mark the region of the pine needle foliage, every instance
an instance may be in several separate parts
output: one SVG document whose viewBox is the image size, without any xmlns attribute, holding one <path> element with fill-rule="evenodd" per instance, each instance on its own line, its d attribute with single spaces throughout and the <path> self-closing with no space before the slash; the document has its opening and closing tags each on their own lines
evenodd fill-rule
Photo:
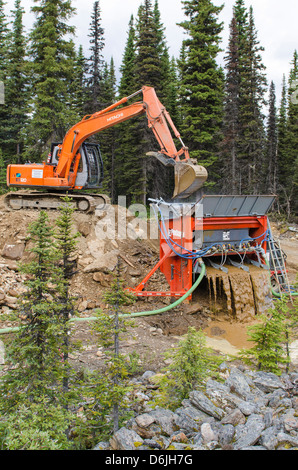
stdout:
<svg viewBox="0 0 298 470">
<path fill-rule="evenodd" d="M 72 276 L 75 274 L 76 264 L 76 250 L 77 240 L 79 233 L 74 233 L 72 220 L 74 209 L 71 198 L 67 195 L 62 198 L 62 203 L 59 209 L 60 214 L 56 221 L 55 241 L 57 258 L 60 260 L 60 270 L 59 289 L 57 292 L 61 309 L 60 312 L 60 320 L 63 339 L 61 349 L 61 353 L 63 356 L 64 371 L 63 378 L 63 385 L 66 392 L 69 388 L 69 380 L 70 372 L 69 363 L 70 343 L 69 339 L 70 335 L 69 319 L 75 315 L 75 300 L 70 294 L 70 284 Z"/>
<path fill-rule="evenodd" d="M 76 447 L 75 438 L 69 434 L 73 426 L 77 426 L 76 436 L 82 428 L 80 419 L 72 412 L 80 397 L 79 390 L 74 387 L 75 374 L 71 371 L 68 356 L 70 350 L 68 340 L 69 329 L 68 320 L 73 311 L 72 300 L 68 292 L 69 272 L 69 260 L 74 248 L 74 238 L 70 230 L 72 212 L 69 207 L 69 202 L 67 197 L 64 205 L 61 209 L 62 214 L 58 220 L 58 243 L 55 243 L 55 232 L 46 212 L 41 211 L 35 221 L 31 223 L 28 232 L 28 246 L 33 259 L 27 264 L 22 265 L 20 269 L 26 276 L 25 286 L 26 290 L 21 299 L 18 311 L 20 327 L 7 348 L 8 368 L 1 378 L 0 387 L 0 438 L 1 446 L 6 449 L 43 450 L 53 450 L 70 449 Z"/>
<path fill-rule="evenodd" d="M 31 262 L 21 267 L 22 272 L 28 276 L 25 282 L 26 291 L 22 297 L 19 312 L 21 329 L 14 339 L 9 350 L 9 357 L 17 367 L 11 369 L 8 378 L 10 389 L 19 393 L 11 393 L 10 400 L 20 402 L 34 401 L 38 396 L 46 396 L 51 400 L 55 400 L 56 391 L 52 388 L 61 373 L 60 336 L 57 326 L 57 320 L 60 308 L 55 295 L 59 282 L 57 277 L 56 254 L 53 245 L 53 230 L 50 224 L 46 213 L 41 211 L 36 221 L 32 223 L 29 229 L 30 251 L 34 257 Z"/>
<path fill-rule="evenodd" d="M 104 363 L 103 370 L 97 371 L 89 375 L 89 384 L 85 385 L 85 392 L 88 396 L 90 401 L 86 412 L 90 424 L 93 430 L 94 435 L 106 437 L 110 431 L 116 432 L 119 428 L 120 423 L 127 417 L 127 408 L 126 395 L 130 388 L 128 384 L 129 369 L 130 363 L 122 354 L 120 348 L 120 342 L 121 336 L 127 332 L 128 326 L 132 326 L 132 322 L 129 318 L 129 314 L 126 314 L 128 318 L 123 317 L 123 307 L 129 305 L 133 302 L 134 298 L 123 289 L 123 281 L 120 277 L 120 263 L 118 262 L 116 275 L 110 288 L 105 295 L 105 299 L 109 307 L 109 311 L 100 311 L 96 313 L 97 318 L 93 325 L 93 331 L 97 338 L 99 347 L 104 351 L 105 358 Z"/>
<path fill-rule="evenodd" d="M 254 343 L 254 347 L 241 351 L 241 358 L 247 363 L 257 367 L 258 369 L 274 373 L 280 376 L 285 366 L 288 366 L 290 361 L 289 354 L 289 339 L 291 328 L 290 311 L 286 301 L 282 299 L 276 301 L 274 308 L 269 309 L 268 314 L 260 316 L 260 323 L 252 326 L 248 327 L 249 340 Z"/>
<path fill-rule="evenodd" d="M 48 156 L 48 147 L 51 142 L 58 142 L 62 140 L 71 123 L 75 123 L 77 116 L 73 110 L 70 102 L 71 98 L 71 90 L 69 84 L 74 80 L 75 56 L 74 42 L 71 38 L 75 31 L 74 27 L 69 25 L 69 20 L 75 12 L 70 0 L 35 0 L 31 10 L 37 16 L 30 35 L 30 49 L 32 76 L 32 83 L 34 87 L 34 92 L 32 106 L 32 117 L 27 129 L 26 142 L 28 154 L 40 158 L 41 154 Z"/>
<path fill-rule="evenodd" d="M 209 178 L 207 186 L 216 182 L 219 176 L 218 172 L 219 144 L 222 138 L 221 132 L 223 109 L 224 76 L 223 71 L 218 65 L 216 59 L 220 51 L 221 33 L 224 25 L 217 20 L 223 6 L 215 6 L 211 0 L 203 0 L 199 2 L 195 0 L 181 2 L 187 19 L 179 24 L 186 34 L 186 38 L 183 42 L 183 60 L 180 60 L 180 71 L 181 81 L 179 90 L 181 111 L 183 119 L 182 126 L 182 134 L 189 148 L 192 157 L 209 169 Z"/>
<path fill-rule="evenodd" d="M 219 364 L 222 360 L 212 352 L 212 350 L 206 346 L 206 338 L 202 330 L 197 330 L 190 326 L 184 338 L 179 342 L 177 347 L 167 353 L 166 357 L 172 360 L 170 366 L 166 369 L 164 374 L 158 382 L 159 387 L 154 400 L 159 406 L 164 406 L 173 410 L 179 406 L 184 398 L 188 398 L 189 392 L 203 385 L 209 376 L 215 376 Z"/>
</svg>

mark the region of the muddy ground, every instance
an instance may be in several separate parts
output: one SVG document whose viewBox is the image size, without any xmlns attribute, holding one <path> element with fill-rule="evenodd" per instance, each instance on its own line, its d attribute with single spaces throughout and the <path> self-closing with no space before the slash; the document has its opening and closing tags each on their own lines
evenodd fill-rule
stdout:
<svg viewBox="0 0 298 470">
<path fill-rule="evenodd" d="M 122 337 L 121 348 L 124 355 L 137 354 L 140 371 L 151 370 L 158 371 L 168 363 L 163 354 L 175 346 L 190 326 L 203 329 L 207 335 L 207 344 L 221 354 L 237 354 L 239 349 L 251 346 L 247 334 L 247 327 L 257 321 L 257 316 L 252 313 L 247 315 L 249 300 L 239 306 L 240 316 L 231 314 L 226 295 L 220 295 L 224 282 L 215 294 L 206 280 L 198 291 L 194 293 L 192 301 L 184 303 L 175 309 L 160 315 L 146 316 L 134 319 L 134 325 Z M 116 237 L 103 241 L 100 236 L 102 215 L 98 213 L 90 215 L 74 213 L 74 230 L 79 232 L 76 261 L 77 271 L 71 281 L 71 292 L 77 299 L 77 307 L 81 318 L 94 317 L 94 312 L 99 309 L 109 311 L 103 296 L 113 280 L 109 270 L 114 269 L 116 260 L 120 258 L 122 275 L 125 287 L 135 287 L 158 261 L 158 242 L 149 242 L 141 238 L 146 227 L 141 224 L 137 227 L 133 226 L 133 219 L 130 214 L 126 214 L 133 237 L 122 240 Z M 0 292 L 18 290 L 22 282 L 17 264 L 31 260 L 30 245 L 25 240 L 29 224 L 37 217 L 36 211 L 10 211 L 3 205 L 3 198 L 0 198 L 0 263 L 2 286 L 0 281 Z M 100 367 L 104 358 L 102 349 L 97 343 L 96 335 L 92 331 L 93 321 L 86 321 L 72 323 L 73 337 L 82 342 L 82 349 L 72 355 L 72 361 L 76 367 L 90 369 Z M 290 282 L 295 283 L 298 264 L 298 234 L 295 227 L 291 230 L 281 230 L 280 226 L 271 222 L 275 238 L 280 239 L 281 245 L 287 256 L 287 264 Z M 135 312 L 155 310 L 169 304 L 170 298 L 139 298 L 127 311 Z M 162 274 L 157 272 L 148 285 L 148 289 L 162 290 L 168 286 Z M 8 244 L 14 245 L 21 250 L 21 256 L 17 259 L 9 258 L 5 252 Z M 1 315 L 0 329 L 15 325 Z M 53 225 L 57 215 L 51 211 L 49 217 Z M 239 289 L 244 281 L 240 281 L 242 273 L 238 272 Z M 106 229 L 110 231 L 114 224 L 108 223 Z M 2 305 L 2 313 L 10 309 Z M 99 260 L 108 265 L 106 269 Z M 245 294 L 238 294 L 240 299 Z M 211 267 L 208 271 L 211 278 Z"/>
</svg>

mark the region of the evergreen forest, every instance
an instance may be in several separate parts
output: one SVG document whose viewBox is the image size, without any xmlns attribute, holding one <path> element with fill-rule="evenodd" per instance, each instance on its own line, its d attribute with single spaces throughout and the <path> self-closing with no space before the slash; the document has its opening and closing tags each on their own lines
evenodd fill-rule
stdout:
<svg viewBox="0 0 298 470">
<path fill-rule="evenodd" d="M 21 0 L 15 0 L 13 9 L 7 15 L 7 2 L 0 0 L 0 81 L 4 83 L 5 101 L 0 107 L 0 192 L 6 192 L 5 176 L 7 164 L 46 161 L 52 142 L 61 142 L 68 129 L 85 116 L 100 110 L 146 85 L 154 87 L 161 102 L 165 105 L 190 152 L 191 157 L 207 168 L 209 175 L 204 191 L 216 194 L 273 194 L 277 196 L 274 209 L 279 216 L 291 220 L 297 219 L 298 145 L 298 104 L 296 99 L 298 86 L 298 59 L 296 49 L 289 58 L 290 72 L 288 77 L 281 70 L 282 96 L 276 96 L 276 84 L 268 79 L 262 53 L 264 49 L 258 38 L 253 8 L 245 4 L 245 0 L 235 0 L 229 27 L 229 39 L 222 67 L 217 59 L 222 48 L 223 23 L 219 20 L 223 6 L 215 6 L 211 0 L 182 0 L 183 19 L 178 25 L 185 32 L 178 57 L 171 57 L 158 0 L 141 0 L 137 14 L 130 17 L 120 70 L 116 70 L 113 57 L 104 57 L 106 43 L 101 0 L 93 2 L 88 31 L 89 51 L 75 42 L 75 27 L 71 24 L 76 11 L 71 0 L 33 0 L 31 10 L 35 19 L 28 34 L 24 27 L 24 11 Z M 146 156 L 147 151 L 158 150 L 158 145 L 144 118 L 136 118 L 98 133 L 93 139 L 100 144 L 104 162 L 105 176 L 102 190 L 116 203 L 119 195 L 126 195 L 129 204 L 137 202 L 146 203 L 149 197 L 168 197 L 171 193 L 171 178 L 162 166 Z"/>
</svg>

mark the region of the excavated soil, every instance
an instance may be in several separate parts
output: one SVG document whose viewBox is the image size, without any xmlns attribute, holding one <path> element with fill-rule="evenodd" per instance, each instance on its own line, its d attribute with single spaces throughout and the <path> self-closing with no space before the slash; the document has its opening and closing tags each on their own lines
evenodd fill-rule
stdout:
<svg viewBox="0 0 298 470">
<path fill-rule="evenodd" d="M 191 302 L 186 302 L 172 310 L 161 315 L 147 316 L 134 319 L 134 324 L 122 338 L 121 345 L 123 353 L 128 355 L 134 352 L 138 354 L 142 370 L 159 370 L 167 363 L 163 353 L 174 347 L 190 326 L 203 329 L 207 335 L 207 343 L 216 350 L 225 354 L 236 354 L 239 349 L 250 346 L 247 335 L 247 327 L 257 322 L 258 314 L 265 312 L 271 304 L 266 271 L 250 265 L 249 273 L 229 265 L 229 274 L 207 267 L 207 276 L 193 295 Z M 74 260 L 76 272 L 71 281 L 71 293 L 77 298 L 77 307 L 80 317 L 92 317 L 97 309 L 108 310 L 103 296 L 111 284 L 117 260 L 120 260 L 121 273 L 125 287 L 135 287 L 158 261 L 159 257 L 157 240 L 149 241 L 145 236 L 149 226 L 144 222 L 135 224 L 133 215 L 122 208 L 113 207 L 109 213 L 96 212 L 92 214 L 73 213 L 74 231 L 79 232 L 77 255 Z M 37 212 L 33 210 L 10 211 L 5 206 L 0 196 L 0 314 L 0 329 L 15 325 L 4 315 L 16 309 L 18 297 L 22 294 L 24 277 L 19 271 L 18 264 L 30 261 L 32 256 L 29 251 L 30 245 L 26 240 L 28 226 L 37 216 Z M 96 336 L 92 331 L 92 321 L 72 323 L 73 337 L 82 342 L 82 350 L 72 356 L 73 363 L 79 367 L 88 368 L 99 368 L 105 356 L 96 341 Z M 281 235 L 278 226 L 271 223 L 275 236 L 280 238 L 282 246 L 288 257 L 289 282 L 295 283 L 298 263 L 297 255 L 298 231 L 289 231 Z M 129 308 L 131 312 L 154 310 L 163 307 L 172 301 L 168 298 L 140 298 Z M 167 284 L 162 274 L 158 270 L 148 284 L 148 290 L 167 290 Z M 119 217 L 125 217 L 127 221 L 127 236 L 119 235 L 118 223 Z M 48 213 L 50 221 L 54 224 L 57 214 L 54 210 Z"/>
</svg>

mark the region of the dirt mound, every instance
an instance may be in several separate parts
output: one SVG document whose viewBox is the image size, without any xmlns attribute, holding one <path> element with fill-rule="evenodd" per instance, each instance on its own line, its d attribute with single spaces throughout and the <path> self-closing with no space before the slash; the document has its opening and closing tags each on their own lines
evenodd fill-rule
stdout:
<svg viewBox="0 0 298 470">
<path fill-rule="evenodd" d="M 111 284 L 112 274 L 119 258 L 122 262 L 121 274 L 128 288 L 135 286 L 148 271 L 157 261 L 158 253 L 154 244 L 150 241 L 142 239 L 146 236 L 144 223 L 138 220 L 138 224 L 134 223 L 134 216 L 124 208 L 111 206 L 107 212 L 96 211 L 92 214 L 87 214 L 75 212 L 73 216 L 74 231 L 80 234 L 77 245 L 77 255 L 74 261 L 77 266 L 77 273 L 73 277 L 71 286 L 72 294 L 78 297 L 80 311 L 101 306 L 101 293 Z M 1 277 L 5 282 L 1 289 L 7 291 L 9 278 L 13 278 L 13 272 L 18 273 L 18 262 L 26 263 L 31 260 L 30 245 L 26 240 L 29 224 L 38 218 L 38 211 L 30 210 L 11 211 L 4 206 L 3 195 L 0 199 L 0 268 L 3 272 Z M 57 211 L 49 211 L 48 215 L 53 226 L 58 215 Z M 118 227 L 118 221 L 120 217 L 126 224 L 126 234 L 123 233 L 123 227 Z M 17 276 L 16 285 L 23 279 Z"/>
</svg>

